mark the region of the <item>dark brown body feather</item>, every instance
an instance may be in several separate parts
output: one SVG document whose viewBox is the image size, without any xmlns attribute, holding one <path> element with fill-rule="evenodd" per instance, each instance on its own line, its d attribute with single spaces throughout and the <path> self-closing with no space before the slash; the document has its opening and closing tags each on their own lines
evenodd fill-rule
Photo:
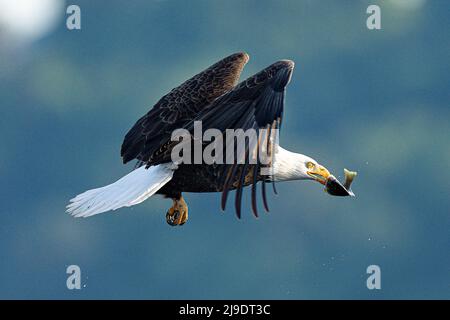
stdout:
<svg viewBox="0 0 450 320">
<path fill-rule="evenodd" d="M 158 194 L 171 195 L 175 195 L 184 192 L 222 192 L 224 189 L 224 185 L 222 181 L 225 179 L 227 165 L 217 165 L 219 164 L 207 165 L 196 164 L 186 165 L 179 165 L 179 168 L 175 171 L 172 179 L 163 187 L 157 192 Z M 238 171 L 238 172 L 230 186 L 229 190 L 233 190 L 237 188 L 239 183 L 240 173 L 244 165 L 240 165 Z M 246 170 L 245 180 L 243 186 L 250 186 L 253 182 L 253 170 Z M 267 179 L 257 174 L 257 182 L 262 181 Z M 254 165 L 249 165 L 249 169 L 253 168 Z"/>
</svg>

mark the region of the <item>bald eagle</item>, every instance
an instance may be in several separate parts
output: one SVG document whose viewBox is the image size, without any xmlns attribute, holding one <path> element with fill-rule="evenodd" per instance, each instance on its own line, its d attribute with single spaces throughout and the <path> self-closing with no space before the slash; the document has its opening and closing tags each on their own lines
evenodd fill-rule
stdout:
<svg viewBox="0 0 450 320">
<path fill-rule="evenodd" d="M 231 55 L 219 61 L 172 90 L 158 101 L 148 113 L 138 120 L 125 136 L 121 149 L 121 155 L 124 163 L 137 159 L 136 168 L 130 173 L 110 185 L 86 191 L 71 199 L 66 211 L 76 217 L 87 217 L 111 210 L 139 204 L 156 193 L 172 199 L 173 204 L 166 214 L 166 222 L 173 226 L 183 225 L 188 220 L 188 207 L 181 192 L 222 192 L 221 206 L 224 211 L 229 190 L 236 190 L 235 201 L 235 210 L 238 218 L 241 218 L 241 203 L 243 188 L 251 185 L 251 204 L 254 215 L 258 217 L 256 195 L 258 182 L 261 182 L 262 201 L 265 210 L 269 211 L 266 194 L 266 183 L 291 180 L 314 180 L 324 185 L 328 193 L 341 196 L 352 195 L 349 182 L 344 186 L 323 166 L 309 156 L 289 151 L 279 146 L 273 134 L 278 132 L 282 121 L 286 87 L 290 81 L 294 67 L 294 62 L 289 60 L 280 60 L 238 84 L 241 72 L 249 59 L 248 54 L 242 52 Z M 176 144 L 171 138 L 173 131 L 180 128 L 192 132 L 195 121 L 201 121 L 204 130 L 214 128 L 224 133 L 229 129 L 250 129 L 269 132 L 262 143 L 260 137 L 256 145 L 245 144 L 244 155 L 255 154 L 258 148 L 267 147 L 270 159 L 266 164 L 256 157 L 256 162 L 251 163 L 247 160 L 222 163 L 174 163 L 171 156 Z M 262 169 L 269 169 L 268 174 L 262 174 Z"/>
</svg>

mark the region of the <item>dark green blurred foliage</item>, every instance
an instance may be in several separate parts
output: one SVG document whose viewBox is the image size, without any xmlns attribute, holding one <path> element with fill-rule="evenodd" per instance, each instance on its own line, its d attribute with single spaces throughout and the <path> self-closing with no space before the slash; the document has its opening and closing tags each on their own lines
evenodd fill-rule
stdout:
<svg viewBox="0 0 450 320">
<path fill-rule="evenodd" d="M 387 1 L 168 1 L 75 1 L 82 9 L 82 31 L 67 31 L 63 17 L 56 30 L 18 54 L 0 50 L 0 133 L 3 138 L 0 147 L 0 298 L 262 298 L 269 299 L 330 298 L 450 298 L 449 140 L 449 2 L 429 1 L 414 9 Z M 246 77 L 279 59 L 293 59 L 297 64 L 288 92 L 281 141 L 284 147 L 313 157 L 342 179 L 344 167 L 358 171 L 353 187 L 356 199 L 330 197 L 314 182 L 278 183 L 279 196 L 270 196 L 271 213 L 254 220 L 247 200 L 242 222 L 235 219 L 232 205 L 223 215 L 219 209 L 219 194 L 187 194 L 191 220 L 181 228 L 168 227 L 163 216 L 172 202 L 156 197 L 138 206 L 77 221 L 63 212 L 69 198 L 87 189 L 108 184 L 129 171 L 133 166 L 122 166 L 119 151 L 124 134 L 164 93 L 220 58 L 237 51 L 247 51 L 251 58 L 242 76 Z M 65 269 L 70 263 L 81 266 L 83 289 L 76 292 L 67 290 Z M 374 292 L 366 289 L 366 267 L 372 263 L 382 267 L 382 290 Z M 366 28 L 366 7 L 379 2 L 382 12 L 382 30 L 372 32 Z"/>
</svg>

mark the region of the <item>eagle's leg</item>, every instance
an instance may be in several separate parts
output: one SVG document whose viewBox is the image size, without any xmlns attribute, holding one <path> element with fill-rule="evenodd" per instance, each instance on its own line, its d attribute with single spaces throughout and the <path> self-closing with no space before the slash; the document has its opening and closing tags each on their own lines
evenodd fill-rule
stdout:
<svg viewBox="0 0 450 320">
<path fill-rule="evenodd" d="M 179 196 L 175 197 L 172 198 L 173 202 L 173 206 L 167 211 L 166 216 L 166 220 L 169 225 L 174 226 L 180 226 L 184 224 L 187 220 L 188 218 L 188 207 L 182 195 L 180 194 Z"/>
</svg>

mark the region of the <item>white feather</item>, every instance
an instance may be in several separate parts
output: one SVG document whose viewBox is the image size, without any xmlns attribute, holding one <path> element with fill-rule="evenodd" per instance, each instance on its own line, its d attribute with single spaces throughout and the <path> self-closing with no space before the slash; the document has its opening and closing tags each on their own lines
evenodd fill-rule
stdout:
<svg viewBox="0 0 450 320">
<path fill-rule="evenodd" d="M 87 217 L 104 212 L 134 205 L 142 202 L 153 195 L 163 186 L 172 179 L 173 173 L 176 168 L 172 163 L 168 164 L 161 164 L 156 166 L 152 166 L 147 169 L 143 166 L 133 171 L 112 184 L 99 188 L 89 190 L 71 199 L 66 211 L 74 217 Z"/>
<path fill-rule="evenodd" d="M 305 155 L 288 151 L 277 144 L 275 147 L 275 151 L 273 167 L 269 168 L 270 172 L 268 174 L 272 180 L 279 181 L 298 180 L 311 179 L 306 170 L 306 162 L 312 162 L 316 164 L 318 163 L 315 160 Z"/>
</svg>

